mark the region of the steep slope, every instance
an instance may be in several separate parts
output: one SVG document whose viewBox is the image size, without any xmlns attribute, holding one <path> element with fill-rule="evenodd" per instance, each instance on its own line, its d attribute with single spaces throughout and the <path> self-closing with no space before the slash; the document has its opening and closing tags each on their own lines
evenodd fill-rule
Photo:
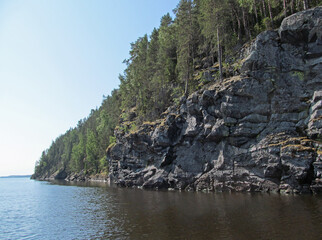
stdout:
<svg viewBox="0 0 322 240">
<path fill-rule="evenodd" d="M 322 137 L 322 6 L 297 13 L 283 20 L 280 28 L 275 31 L 267 31 L 259 35 L 247 50 L 248 56 L 241 61 L 240 75 L 220 81 L 181 100 L 180 104 L 169 108 L 159 121 L 144 124 L 135 132 L 125 133 L 119 129 L 115 131 L 116 143 L 107 153 L 110 167 L 110 180 L 121 186 L 136 186 L 146 188 L 168 188 L 219 191 L 227 190 L 245 191 L 320 192 L 322 188 L 321 176 L 322 160 L 321 154 Z"/>
</svg>

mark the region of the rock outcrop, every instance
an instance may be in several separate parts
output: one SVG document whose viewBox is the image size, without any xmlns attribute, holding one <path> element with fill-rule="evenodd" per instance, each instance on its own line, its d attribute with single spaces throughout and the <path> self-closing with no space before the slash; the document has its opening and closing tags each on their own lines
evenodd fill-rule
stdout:
<svg viewBox="0 0 322 240">
<path fill-rule="evenodd" d="M 321 150 L 322 140 L 322 6 L 309 10 L 297 13 L 283 20 L 280 28 L 275 31 L 267 31 L 260 34 L 247 50 L 249 54 L 242 62 L 239 75 L 219 81 L 182 99 L 179 105 L 170 107 L 164 114 L 164 118 L 152 123 L 145 123 L 135 132 L 127 133 L 115 131 L 117 142 L 107 153 L 110 165 L 110 180 L 121 186 L 150 188 L 155 189 L 165 188 L 214 191 L 268 191 L 301 193 L 306 192 L 322 192 L 322 154 Z"/>
</svg>

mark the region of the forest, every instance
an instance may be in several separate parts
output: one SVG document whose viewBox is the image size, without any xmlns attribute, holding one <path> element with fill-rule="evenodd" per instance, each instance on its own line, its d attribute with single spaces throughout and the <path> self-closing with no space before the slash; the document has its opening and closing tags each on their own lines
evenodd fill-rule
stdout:
<svg viewBox="0 0 322 240">
<path fill-rule="evenodd" d="M 289 15 L 313 7 L 322 5 L 322 0 L 180 0 L 177 7 L 173 10 L 174 18 L 168 13 L 162 17 L 158 28 L 154 28 L 150 35 L 146 34 L 130 44 L 129 58 L 124 60 L 126 67 L 125 71 L 119 75 L 120 84 L 118 89 L 113 90 L 110 96 L 104 97 L 99 108 L 91 110 L 89 116 L 79 121 L 76 127 L 70 129 L 54 140 L 49 148 L 42 152 L 40 159 L 36 163 L 34 177 L 48 176 L 63 169 L 67 172 L 72 173 L 82 172 L 87 175 L 98 174 L 108 174 L 108 163 L 106 159 L 106 149 L 114 145 L 116 140 L 114 134 L 115 130 L 124 132 L 124 134 L 135 131 L 141 123 L 157 120 L 169 106 L 178 103 L 182 97 L 186 96 L 207 84 L 218 79 L 228 77 L 232 74 L 229 70 L 234 59 L 234 53 L 246 43 L 255 38 L 260 32 L 278 27 L 283 19 Z"/>
</svg>

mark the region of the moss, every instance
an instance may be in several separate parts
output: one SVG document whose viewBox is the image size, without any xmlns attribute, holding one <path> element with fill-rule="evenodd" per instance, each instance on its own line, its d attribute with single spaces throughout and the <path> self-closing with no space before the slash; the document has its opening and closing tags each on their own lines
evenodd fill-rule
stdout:
<svg viewBox="0 0 322 240">
<path fill-rule="evenodd" d="M 120 116 L 125 122 L 129 117 L 129 113 L 124 111 L 123 111 Z"/>
<path fill-rule="evenodd" d="M 204 82 L 200 82 L 198 85 L 198 89 L 200 89 L 205 85 Z"/>
<path fill-rule="evenodd" d="M 107 146 L 106 152 L 110 151 L 116 144 L 116 142 L 111 143 L 108 147 Z"/>
<path fill-rule="evenodd" d="M 202 79 L 203 77 L 203 75 L 204 71 L 199 71 L 195 73 L 194 76 L 194 80 L 197 80 L 198 81 Z"/>
<path fill-rule="evenodd" d="M 116 141 L 116 137 L 114 136 L 110 136 L 109 139 L 109 144 L 117 142 Z"/>
<path fill-rule="evenodd" d="M 133 122 L 130 124 L 129 131 L 131 133 L 135 133 L 138 129 L 137 125 Z"/>
<path fill-rule="evenodd" d="M 301 71 L 292 71 L 292 76 L 296 77 L 300 80 L 303 81 L 304 79 L 304 73 Z"/>
<path fill-rule="evenodd" d="M 134 123 L 135 122 L 125 121 L 127 122 L 123 122 L 122 124 L 115 127 L 115 130 L 125 132 L 123 133 L 127 133 L 129 132 L 131 128 Z"/>
<path fill-rule="evenodd" d="M 234 71 L 236 71 L 240 70 L 242 66 L 246 59 L 240 59 L 232 65 Z"/>
</svg>

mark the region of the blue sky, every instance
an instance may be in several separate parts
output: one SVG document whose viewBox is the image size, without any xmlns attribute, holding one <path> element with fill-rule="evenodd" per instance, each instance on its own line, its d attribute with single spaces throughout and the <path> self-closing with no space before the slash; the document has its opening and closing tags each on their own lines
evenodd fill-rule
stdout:
<svg viewBox="0 0 322 240">
<path fill-rule="evenodd" d="M 48 148 L 53 140 L 68 129 L 77 125 L 77 121 L 89 115 L 90 110 L 97 107 L 101 104 L 103 95 L 107 95 L 119 85 L 118 75 L 124 71 L 125 65 L 121 62 L 127 58 L 131 43 L 146 33 L 150 34 L 154 27 L 158 27 L 162 16 L 168 12 L 172 12 L 180 0 L 51 0 L 0 0 L 0 176 L 16 174 L 32 174 L 35 164 L 44 149 Z"/>
</svg>

